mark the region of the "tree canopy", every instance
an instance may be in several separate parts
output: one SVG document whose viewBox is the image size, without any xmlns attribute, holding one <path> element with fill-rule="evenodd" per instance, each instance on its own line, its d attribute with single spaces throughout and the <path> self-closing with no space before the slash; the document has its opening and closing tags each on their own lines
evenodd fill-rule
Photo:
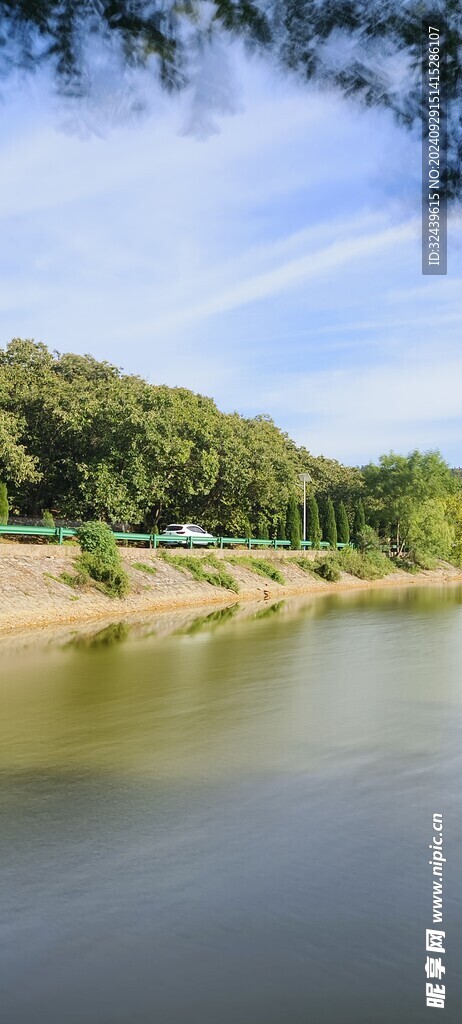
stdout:
<svg viewBox="0 0 462 1024">
<path fill-rule="evenodd" d="M 344 543 L 350 532 L 356 544 L 366 529 L 376 531 L 381 540 L 405 549 L 448 556 L 454 549 L 462 559 L 462 482 L 437 451 L 388 454 L 361 469 L 344 465 L 301 448 L 264 413 L 251 418 L 220 411 L 211 399 L 184 388 L 153 384 L 88 355 L 52 352 L 42 343 L 16 338 L 0 354 L 0 481 L 7 486 L 11 514 L 42 518 L 44 511 L 61 520 L 103 520 L 156 531 L 175 521 L 196 521 L 218 535 L 275 537 L 283 533 L 296 544 L 300 542 L 301 473 L 310 473 L 308 501 L 308 538 L 318 544 L 321 538 L 318 509 L 322 510 L 324 538 L 335 546 L 337 534 Z"/>
<path fill-rule="evenodd" d="M 460 490 L 460 483 L 438 451 L 420 452 L 416 450 L 405 456 L 391 452 L 381 457 L 378 464 L 370 464 L 362 468 L 367 495 L 366 509 L 370 523 L 382 534 L 393 540 L 398 549 L 406 545 L 416 546 L 414 540 L 416 536 L 425 534 L 423 523 L 432 518 L 431 509 L 436 519 L 445 514 L 445 500 Z M 433 543 L 429 541 L 429 548 L 433 548 Z"/>
<path fill-rule="evenodd" d="M 421 56 L 423 7 L 419 0 L 370 0 L 367 4 L 359 0 L 213 0 L 95 0 L 0 0 L 1 34 L 1 67 L 3 75 L 18 67 L 32 72 L 37 66 L 50 65 L 61 92 L 79 96 L 91 92 L 94 73 L 103 51 L 120 62 L 121 70 L 142 67 L 155 70 L 163 86 L 171 91 L 188 87 L 197 66 L 217 39 L 241 39 L 247 47 L 258 47 L 281 72 L 294 74 L 302 81 L 312 81 L 340 90 L 342 94 L 366 105 L 389 108 L 403 126 L 414 127 L 422 117 Z M 458 0 L 434 0 L 431 17 L 441 20 L 442 41 L 446 59 L 444 69 L 445 93 L 455 112 L 450 121 L 447 192 L 455 197 L 460 185 L 460 160 L 462 145 L 462 127 L 454 101 L 460 98 L 459 52 L 462 36 L 462 13 Z"/>
<path fill-rule="evenodd" d="M 144 525 L 149 528 L 175 520 L 205 520 L 211 529 L 241 534 L 249 520 L 255 530 L 263 519 L 273 529 L 285 514 L 291 494 L 297 492 L 298 453 L 294 444 L 266 415 L 247 419 L 236 414 L 222 414 L 211 399 L 182 388 L 153 385 L 90 356 L 50 353 L 44 344 L 15 338 L 0 355 L 1 414 L 6 418 L 5 444 L 0 450 L 0 476 L 8 485 L 12 505 L 24 515 L 37 516 L 46 508 L 66 517 L 87 519 L 95 517 Z"/>
</svg>

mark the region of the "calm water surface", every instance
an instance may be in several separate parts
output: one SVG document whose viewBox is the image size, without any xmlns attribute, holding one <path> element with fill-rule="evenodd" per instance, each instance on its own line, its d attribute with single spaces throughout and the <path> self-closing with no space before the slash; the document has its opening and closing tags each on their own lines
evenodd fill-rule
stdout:
<svg viewBox="0 0 462 1024">
<path fill-rule="evenodd" d="M 137 638 L 121 626 L 89 642 L 4 651 L 0 695 L 1 857 L 0 998 L 2 1024 L 283 1024 L 400 1024 L 431 1019 L 425 1005 L 425 929 L 431 927 L 431 869 L 428 863 L 432 812 L 444 814 L 444 914 L 447 1003 L 442 1020 L 449 1024 L 462 1019 L 462 863 L 462 590 L 451 588 L 364 593 L 359 598 L 318 600 L 242 620 L 231 614 L 217 615 L 168 636 Z"/>
</svg>

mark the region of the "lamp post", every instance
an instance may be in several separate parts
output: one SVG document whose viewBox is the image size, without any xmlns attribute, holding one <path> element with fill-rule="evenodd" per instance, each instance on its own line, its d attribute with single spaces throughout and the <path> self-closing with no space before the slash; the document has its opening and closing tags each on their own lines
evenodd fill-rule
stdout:
<svg viewBox="0 0 462 1024">
<path fill-rule="evenodd" d="M 303 473 L 298 475 L 300 480 L 303 484 L 303 540 L 306 541 L 306 484 L 312 482 L 311 474 L 307 473 Z"/>
</svg>

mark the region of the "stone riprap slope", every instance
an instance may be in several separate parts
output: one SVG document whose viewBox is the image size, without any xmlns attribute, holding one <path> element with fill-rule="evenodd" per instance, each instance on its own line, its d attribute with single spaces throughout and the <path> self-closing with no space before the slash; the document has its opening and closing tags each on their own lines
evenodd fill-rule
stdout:
<svg viewBox="0 0 462 1024">
<path fill-rule="evenodd" d="M 238 593 L 195 578 L 188 569 L 181 569 L 171 563 L 174 552 L 169 552 L 169 561 L 163 560 L 161 553 L 141 548 L 120 548 L 121 556 L 130 579 L 131 593 L 124 599 L 111 598 L 100 592 L 95 585 L 73 586 L 61 579 L 62 574 L 72 576 L 79 547 L 1 541 L 0 546 L 0 630 L 4 632 L 26 627 L 69 623 L 97 619 L 113 620 L 158 610 L 205 604 L 227 604 L 233 601 L 276 599 L 293 594 L 326 592 L 367 587 L 409 585 L 462 580 L 461 572 L 448 565 L 432 572 L 426 571 L 413 576 L 401 571 L 372 583 L 344 574 L 338 583 L 328 583 L 297 566 L 293 552 L 283 552 L 214 552 L 214 557 L 224 561 L 226 570 L 238 584 Z M 272 563 L 283 574 L 284 584 L 257 574 L 248 564 L 248 557 Z M 195 559 L 207 559 L 207 552 L 195 551 L 186 554 Z M 214 568 L 205 561 L 209 571 L 214 572 Z M 184 553 L 178 552 L 179 565 Z M 307 554 L 308 563 L 313 555 Z"/>
</svg>

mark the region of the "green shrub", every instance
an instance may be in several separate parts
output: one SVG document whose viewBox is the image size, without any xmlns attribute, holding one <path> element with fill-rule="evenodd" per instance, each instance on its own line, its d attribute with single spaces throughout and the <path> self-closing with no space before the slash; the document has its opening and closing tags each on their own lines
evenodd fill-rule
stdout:
<svg viewBox="0 0 462 1024">
<path fill-rule="evenodd" d="M 381 551 L 382 547 L 382 543 L 377 532 L 369 525 L 365 524 L 357 535 L 355 542 L 359 550 L 364 552 Z"/>
<path fill-rule="evenodd" d="M 44 527 L 55 528 L 55 523 L 54 518 L 51 512 L 45 509 L 42 514 L 42 523 Z"/>
<path fill-rule="evenodd" d="M 0 525 L 8 525 L 9 509 L 9 505 L 8 501 L 7 488 L 5 483 L 0 482 Z"/>
<path fill-rule="evenodd" d="M 297 558 L 291 558 L 290 561 L 292 562 L 305 572 L 312 575 L 315 573 L 314 562 L 310 559 L 306 557 L 301 557 Z"/>
<path fill-rule="evenodd" d="M 313 564 L 313 569 L 315 573 L 323 579 L 330 582 L 337 582 L 341 576 L 341 572 L 336 558 L 329 558 L 324 560 L 316 560 Z"/>
<path fill-rule="evenodd" d="M 341 551 L 338 557 L 338 562 L 342 570 L 361 579 L 368 580 L 372 580 L 382 578 L 395 571 L 394 567 L 389 559 L 379 551 L 363 552 L 347 548 Z"/>
<path fill-rule="evenodd" d="M 228 558 L 228 561 L 232 564 L 244 566 L 259 575 L 270 579 L 282 585 L 286 582 L 284 576 L 273 562 L 269 560 L 242 556 Z"/>
<path fill-rule="evenodd" d="M 207 581 L 213 585 L 217 585 L 237 593 L 239 590 L 239 585 L 232 575 L 227 570 L 223 560 L 217 558 L 216 554 L 210 553 L 202 560 L 214 568 L 214 574 L 210 574 L 206 569 L 207 577 Z"/>
<path fill-rule="evenodd" d="M 87 582 L 89 577 L 98 584 L 100 589 L 109 596 L 116 596 L 121 598 L 129 592 L 129 578 L 120 561 L 109 561 L 89 552 L 84 552 L 77 561 L 77 566 L 79 577 L 79 582 Z"/>
<path fill-rule="evenodd" d="M 66 571 L 60 574 L 60 582 L 61 582 L 72 588 L 78 586 L 81 581 L 78 572 L 74 575 Z M 84 581 L 86 582 L 88 579 L 88 575 Z"/>
<path fill-rule="evenodd" d="M 156 566 L 141 562 L 133 562 L 133 568 L 148 574 L 156 575 L 157 571 L 157 567 Z"/>
<path fill-rule="evenodd" d="M 76 536 L 83 552 L 87 552 L 108 559 L 119 557 L 115 538 L 113 533 L 105 522 L 98 521 L 91 521 L 78 528 Z"/>
<path fill-rule="evenodd" d="M 110 596 L 124 597 L 129 591 L 129 578 L 122 565 L 114 536 L 107 524 L 100 522 L 90 522 L 80 527 L 77 533 L 82 552 L 76 564 L 79 582 L 87 582 L 89 578 L 96 582 L 101 590 Z"/>
<path fill-rule="evenodd" d="M 180 571 L 184 571 L 184 567 L 181 565 L 179 560 L 181 556 L 171 554 L 169 551 L 163 550 L 158 550 L 157 557 L 166 563 L 172 566 Z"/>
<path fill-rule="evenodd" d="M 223 587 L 236 593 L 240 590 L 237 582 L 226 569 L 224 563 L 212 553 L 202 558 L 191 555 L 174 555 L 163 551 L 158 554 L 166 563 L 183 572 L 188 571 L 199 582 L 207 582 L 213 586 Z M 209 567 L 213 568 L 212 572 Z"/>
<path fill-rule="evenodd" d="M 419 572 L 419 568 L 407 555 L 402 557 L 398 557 L 394 559 L 394 565 L 397 570 L 401 570 L 415 575 Z"/>
<path fill-rule="evenodd" d="M 431 570 L 437 568 L 438 562 L 436 558 L 426 552 L 416 549 L 413 553 L 413 559 L 415 564 L 418 569 Z"/>
</svg>

